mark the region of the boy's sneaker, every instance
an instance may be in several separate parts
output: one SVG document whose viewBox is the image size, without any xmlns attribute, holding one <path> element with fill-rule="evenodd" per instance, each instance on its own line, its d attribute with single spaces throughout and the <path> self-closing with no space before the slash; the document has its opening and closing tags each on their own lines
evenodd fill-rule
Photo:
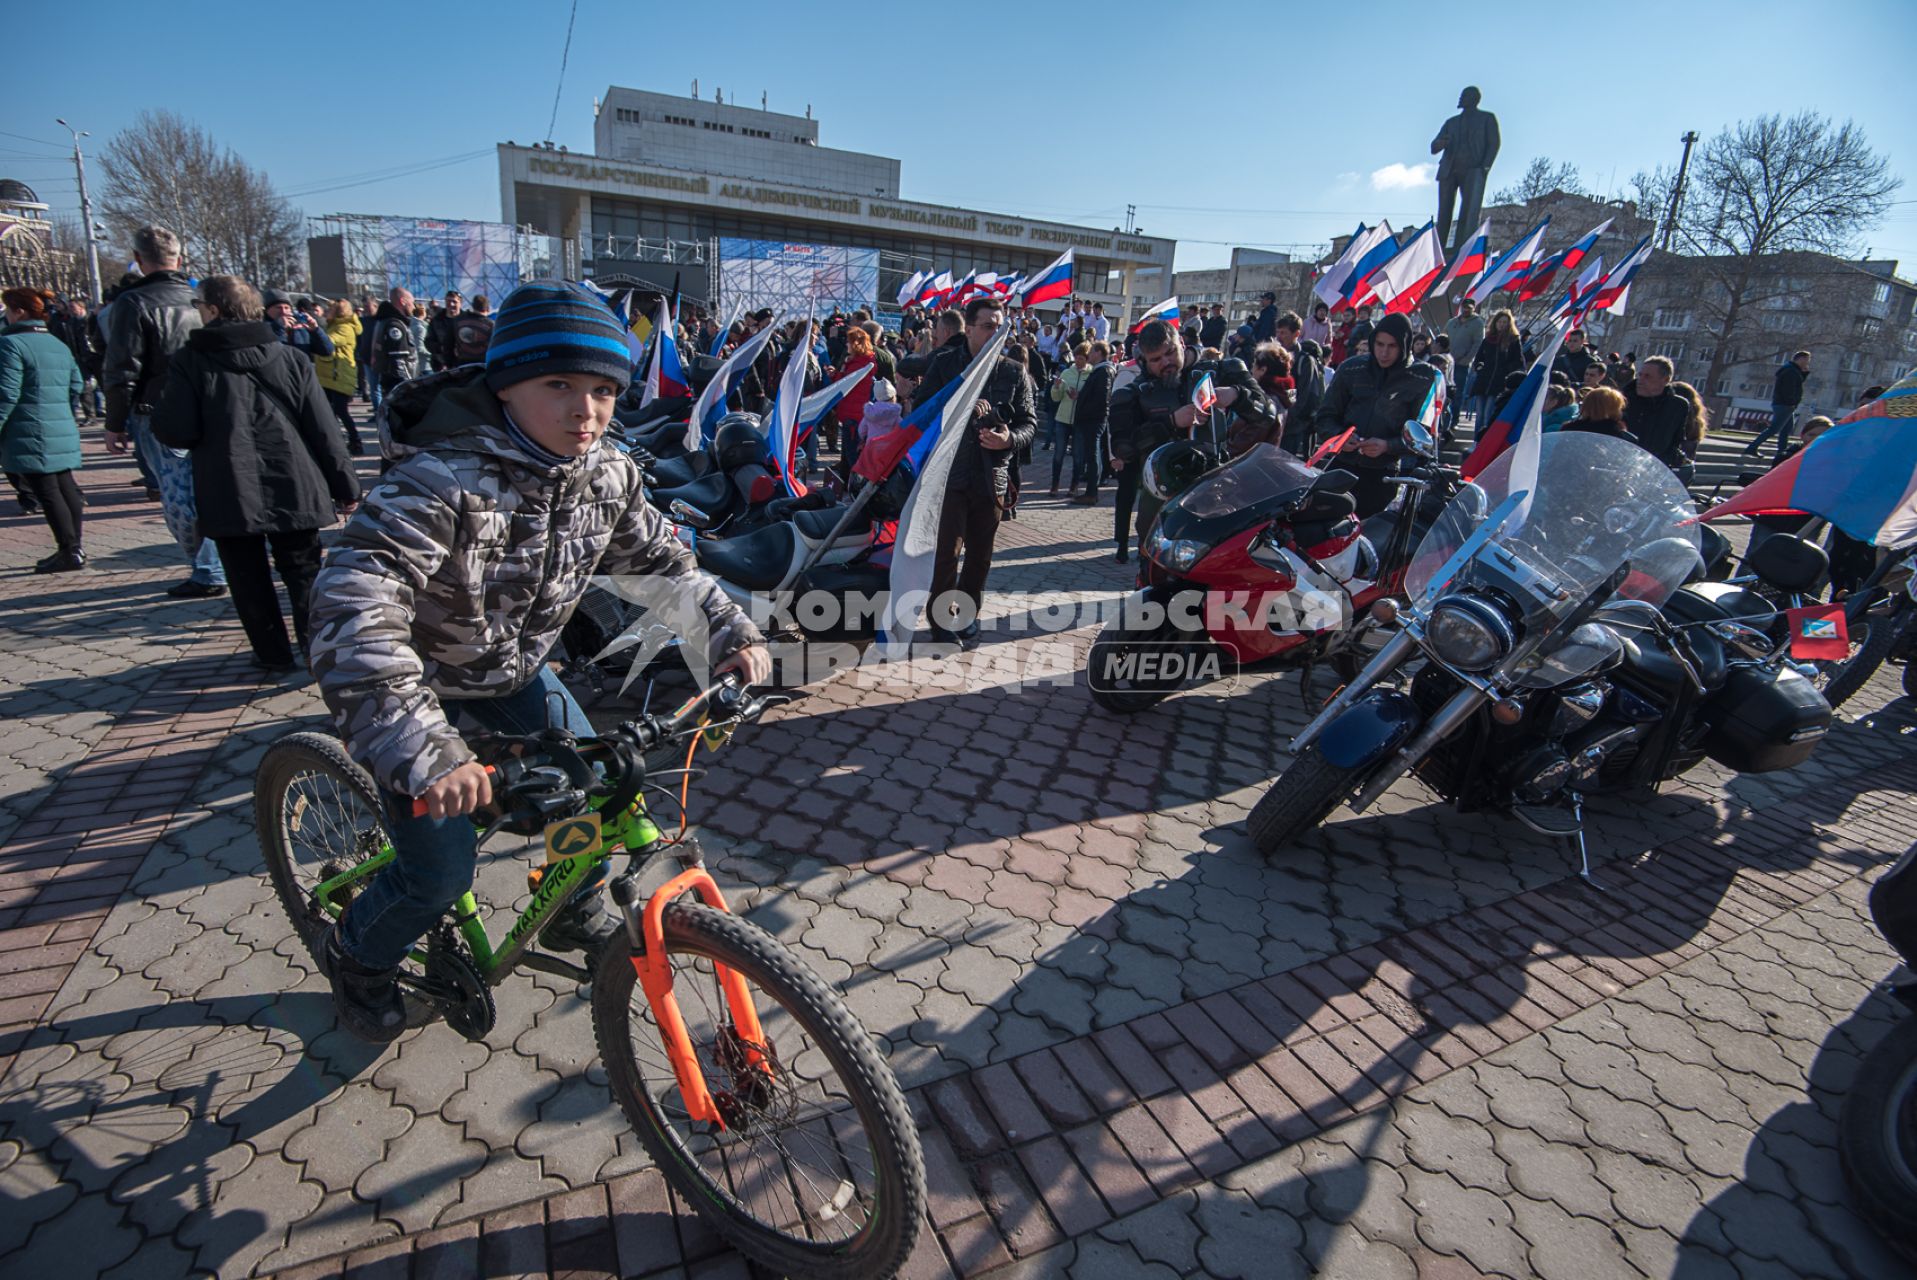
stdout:
<svg viewBox="0 0 1917 1280">
<path fill-rule="evenodd" d="M 337 924 L 329 925 L 318 952 L 319 965 L 331 982 L 340 1021 L 355 1036 L 373 1043 L 390 1043 L 406 1030 L 407 1021 L 404 1001 L 395 978 L 398 969 L 375 970 L 365 967 L 344 952 Z"/>
<path fill-rule="evenodd" d="M 539 940 L 543 949 L 554 952 L 581 952 L 592 955 L 624 926 L 619 918 L 606 908 L 601 895 L 595 891 L 584 897 L 583 901 L 567 905 L 540 933 Z"/>
</svg>

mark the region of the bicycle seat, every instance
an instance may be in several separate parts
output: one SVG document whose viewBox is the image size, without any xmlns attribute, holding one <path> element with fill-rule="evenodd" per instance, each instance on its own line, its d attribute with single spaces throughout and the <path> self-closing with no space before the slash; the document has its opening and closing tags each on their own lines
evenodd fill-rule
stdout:
<svg viewBox="0 0 1917 1280">
<path fill-rule="evenodd" d="M 732 584 L 753 591 L 771 590 L 779 586 L 792 564 L 797 536 L 791 523 L 780 522 L 737 536 L 726 538 L 701 538 L 694 543 L 695 558 L 700 567 Z"/>
</svg>

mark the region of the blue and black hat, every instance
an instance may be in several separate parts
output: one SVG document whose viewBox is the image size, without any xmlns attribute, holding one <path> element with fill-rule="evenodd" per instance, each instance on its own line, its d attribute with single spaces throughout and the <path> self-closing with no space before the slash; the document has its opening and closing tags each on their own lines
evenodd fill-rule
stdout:
<svg viewBox="0 0 1917 1280">
<path fill-rule="evenodd" d="M 550 373 L 584 373 L 604 377 L 625 390 L 632 378 L 632 354 L 623 325 L 600 298 L 579 284 L 542 279 L 523 284 L 511 291 L 498 311 L 485 362 L 487 385 L 496 391 Z"/>
</svg>

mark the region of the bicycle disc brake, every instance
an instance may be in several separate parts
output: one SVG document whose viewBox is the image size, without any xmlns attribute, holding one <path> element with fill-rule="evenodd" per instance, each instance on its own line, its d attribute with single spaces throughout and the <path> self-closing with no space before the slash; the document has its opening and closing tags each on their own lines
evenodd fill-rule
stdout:
<svg viewBox="0 0 1917 1280">
<path fill-rule="evenodd" d="M 496 1022 L 496 1006 L 492 990 L 485 982 L 468 956 L 463 943 L 448 924 L 442 923 L 429 941 L 423 977 L 410 984 L 439 1010 L 450 1027 L 470 1041 L 483 1041 Z"/>
</svg>

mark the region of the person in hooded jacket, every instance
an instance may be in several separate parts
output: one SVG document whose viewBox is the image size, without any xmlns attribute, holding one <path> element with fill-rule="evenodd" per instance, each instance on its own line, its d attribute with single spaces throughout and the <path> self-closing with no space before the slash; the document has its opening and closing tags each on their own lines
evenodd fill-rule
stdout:
<svg viewBox="0 0 1917 1280">
<path fill-rule="evenodd" d="M 56 550 L 34 566 L 39 573 L 73 572 L 88 564 L 81 540 L 83 501 L 72 476 L 82 463 L 80 434 L 72 409 L 85 377 L 66 344 L 49 332 L 47 320 L 54 296 L 45 291 L 21 287 L 4 290 L 5 327 L 0 327 L 0 463 L 24 499 L 31 496 L 55 536 Z"/>
<path fill-rule="evenodd" d="M 233 602 L 257 664 L 270 674 L 283 674 L 299 668 L 288 640 L 268 556 L 286 587 L 301 655 L 308 647 L 308 606 L 321 559 L 319 531 L 355 508 L 361 493 L 335 418 L 308 357 L 284 341 L 264 315 L 259 291 L 235 276 L 213 276 L 201 282 L 197 305 L 205 322 L 170 359 L 167 386 L 149 424 L 160 443 L 189 452 L 202 535 L 213 540 L 225 569 Z"/>
<path fill-rule="evenodd" d="M 379 786 L 396 859 L 355 897 L 319 946 L 342 1022 L 354 1035 L 383 1044 L 406 1030 L 396 966 L 474 880 L 476 831 L 468 815 L 492 798 L 491 783 L 459 726 L 518 734 L 554 727 L 590 737 L 594 729 L 546 660 L 595 574 L 643 576 L 682 600 L 705 634 L 684 636 L 718 674 L 737 670 L 748 685 L 768 680 L 772 663 L 757 629 L 706 573 L 643 494 L 638 465 L 603 439 L 617 399 L 632 377 L 623 325 L 598 297 L 576 284 L 541 279 L 517 286 L 501 306 L 486 362 L 407 382 L 383 402 L 382 441 L 393 464 L 331 548 L 312 597 L 312 671 L 348 750 Z M 546 950 L 592 952 L 620 927 L 592 882 L 539 935 Z"/>
<path fill-rule="evenodd" d="M 1377 322 L 1369 338 L 1369 353 L 1352 356 L 1339 366 L 1317 415 L 1317 437 L 1323 441 L 1357 428 L 1336 459 L 1336 466 L 1353 471 L 1360 479 L 1353 492 L 1360 518 L 1382 511 L 1395 494 L 1387 478 L 1396 475 L 1409 451 L 1403 441 L 1404 424 L 1416 417 L 1439 372 L 1433 367 L 1410 359 L 1411 324 L 1403 314 L 1392 313 Z"/>
</svg>

